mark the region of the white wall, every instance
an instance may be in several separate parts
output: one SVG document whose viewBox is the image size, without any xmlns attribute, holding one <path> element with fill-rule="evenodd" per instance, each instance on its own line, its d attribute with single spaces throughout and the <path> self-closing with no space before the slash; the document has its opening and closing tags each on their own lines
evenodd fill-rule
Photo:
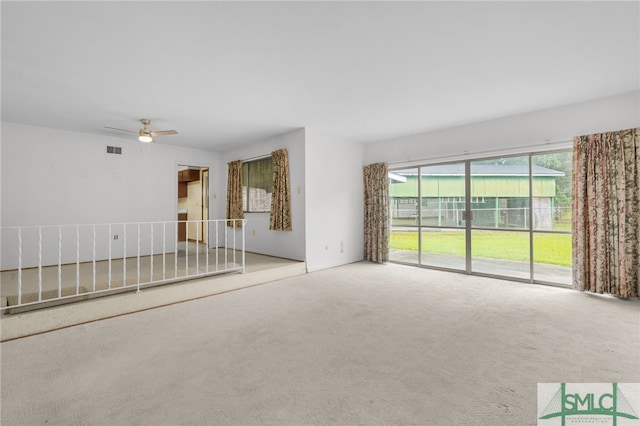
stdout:
<svg viewBox="0 0 640 426">
<path fill-rule="evenodd" d="M 305 133 L 303 128 L 267 139 L 257 143 L 230 150 L 222 154 L 221 166 L 215 176 L 216 187 L 214 195 L 218 199 L 216 217 L 225 217 L 226 203 L 227 163 L 236 160 L 244 160 L 259 156 L 269 155 L 273 151 L 283 148 L 287 148 L 290 172 L 292 231 L 275 231 L 269 230 L 269 213 L 244 213 L 248 223 L 245 230 L 246 246 L 246 251 L 297 260 L 305 260 Z"/>
<path fill-rule="evenodd" d="M 490 155 L 490 153 L 513 153 L 524 152 L 535 146 L 542 149 L 551 149 L 570 146 L 574 136 L 631 128 L 640 126 L 640 90 L 616 96 L 555 108 L 425 133 L 366 145 L 365 154 L 365 163 L 388 162 L 392 165 L 408 165 L 424 162 L 446 161 Z M 557 141 L 569 141 L 562 144 L 556 144 Z"/>
<path fill-rule="evenodd" d="M 363 170 L 364 148 L 361 144 L 323 135 L 307 127 L 306 132 L 306 160 L 305 164 L 306 182 L 306 239 L 307 271 L 313 271 L 363 260 Z"/>
<path fill-rule="evenodd" d="M 219 163 L 219 155 L 214 152 L 157 144 L 141 144 L 135 138 L 129 140 L 2 122 L 1 143 L 2 156 L 1 183 L 2 197 L 1 226 L 54 225 L 126 222 L 171 221 L 177 220 L 177 163 L 205 166 L 215 170 Z M 8 246 L 8 238 L 2 238 L 2 269 L 15 267 L 16 248 Z M 106 145 L 122 147 L 122 155 L 106 154 Z M 113 245 L 113 257 L 123 254 L 122 238 Z M 83 260 L 88 260 L 93 253 L 87 247 L 82 247 Z M 163 249 L 157 234 L 154 240 L 154 251 Z M 65 247 L 65 254 L 75 259 L 75 249 Z M 127 244 L 127 255 L 132 255 L 136 248 Z M 27 257 L 23 266 L 33 264 L 34 260 Z M 151 250 L 146 244 L 141 251 L 143 255 Z M 105 251 L 100 251 L 97 258 L 105 258 Z M 213 210 L 216 201 L 210 196 Z M 136 230 L 131 227 L 129 236 Z"/>
</svg>

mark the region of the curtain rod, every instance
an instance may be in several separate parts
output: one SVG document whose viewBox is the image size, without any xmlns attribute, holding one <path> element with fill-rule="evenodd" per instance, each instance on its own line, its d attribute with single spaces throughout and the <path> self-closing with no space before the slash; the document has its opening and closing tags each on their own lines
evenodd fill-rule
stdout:
<svg viewBox="0 0 640 426">
<path fill-rule="evenodd" d="M 566 138 L 552 141 L 548 141 L 527 145 L 515 147 L 511 149 L 501 150 L 490 150 L 480 151 L 464 152 L 460 154 L 455 154 L 417 159 L 409 159 L 401 161 L 391 162 L 388 163 L 389 166 L 405 165 L 423 162 L 427 161 L 432 162 L 435 160 L 453 160 L 465 158 L 471 155 L 493 154 L 497 156 L 502 155 L 513 155 L 529 151 L 534 148 L 541 148 L 548 147 L 550 148 L 555 145 L 566 145 L 573 142 L 573 138 Z"/>
<path fill-rule="evenodd" d="M 257 160 L 271 157 L 273 155 L 270 153 L 268 154 L 266 154 L 252 157 L 240 160 L 243 162 L 245 162 Z"/>
</svg>

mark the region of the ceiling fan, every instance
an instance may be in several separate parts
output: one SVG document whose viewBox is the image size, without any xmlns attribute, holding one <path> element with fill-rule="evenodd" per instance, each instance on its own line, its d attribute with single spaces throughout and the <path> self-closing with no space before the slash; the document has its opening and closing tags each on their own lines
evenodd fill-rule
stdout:
<svg viewBox="0 0 640 426">
<path fill-rule="evenodd" d="M 159 136 L 177 134 L 178 132 L 174 130 L 169 130 L 153 131 L 148 128 L 151 122 L 149 119 L 140 119 L 140 121 L 143 126 L 143 128 L 136 131 L 111 127 L 109 126 L 103 126 L 106 128 L 131 133 L 138 134 L 138 138 L 140 142 L 150 143 L 154 142 L 154 137 Z"/>
</svg>

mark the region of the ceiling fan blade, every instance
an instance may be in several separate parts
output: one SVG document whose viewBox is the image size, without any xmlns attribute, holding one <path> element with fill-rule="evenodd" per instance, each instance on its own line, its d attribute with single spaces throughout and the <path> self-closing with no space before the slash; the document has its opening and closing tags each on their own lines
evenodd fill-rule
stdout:
<svg viewBox="0 0 640 426">
<path fill-rule="evenodd" d="M 152 137 L 158 136 L 169 135 L 177 134 L 178 132 L 174 130 L 162 130 L 160 131 L 151 131 L 150 133 Z"/>
<path fill-rule="evenodd" d="M 137 134 L 138 132 L 139 131 L 135 131 L 124 129 L 116 128 L 108 126 L 103 126 L 106 128 L 121 131 L 131 133 Z"/>
</svg>

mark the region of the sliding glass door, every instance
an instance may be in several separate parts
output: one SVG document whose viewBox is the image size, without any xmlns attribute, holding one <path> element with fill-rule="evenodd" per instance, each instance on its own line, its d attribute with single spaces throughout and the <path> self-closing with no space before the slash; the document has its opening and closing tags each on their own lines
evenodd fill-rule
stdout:
<svg viewBox="0 0 640 426">
<path fill-rule="evenodd" d="M 390 174 L 391 246 L 390 257 L 391 261 L 465 271 L 466 267 L 466 251 L 465 222 L 463 218 L 465 210 L 465 163 L 451 164 L 396 170 Z"/>
<path fill-rule="evenodd" d="M 506 276 L 525 279 L 531 278 L 530 256 L 530 199 L 529 156 L 489 159 L 470 162 L 471 219 L 471 272 Z"/>
<path fill-rule="evenodd" d="M 476 274 L 505 277 L 526 281 L 571 285 L 571 151 L 550 153 L 540 153 L 516 156 L 489 158 L 395 170 L 390 173 L 391 245 L 390 260 L 399 262 Z"/>
<path fill-rule="evenodd" d="M 444 165 L 426 166 L 420 168 L 421 221 L 420 232 L 421 239 L 420 250 L 421 265 L 460 270 L 466 270 L 465 222 L 463 218 L 466 204 L 465 185 L 465 163 L 454 163 Z"/>
<path fill-rule="evenodd" d="M 419 265 L 420 234 L 419 207 L 419 194 L 418 167 L 393 171 L 389 173 L 390 203 L 390 260 L 402 263 L 415 264 Z"/>
<path fill-rule="evenodd" d="M 532 212 L 533 228 L 533 274 L 535 280 L 572 285 L 572 240 L 571 227 L 572 205 L 572 156 L 570 151 L 555 153 L 539 154 L 531 156 L 534 170 L 534 179 Z"/>
</svg>

